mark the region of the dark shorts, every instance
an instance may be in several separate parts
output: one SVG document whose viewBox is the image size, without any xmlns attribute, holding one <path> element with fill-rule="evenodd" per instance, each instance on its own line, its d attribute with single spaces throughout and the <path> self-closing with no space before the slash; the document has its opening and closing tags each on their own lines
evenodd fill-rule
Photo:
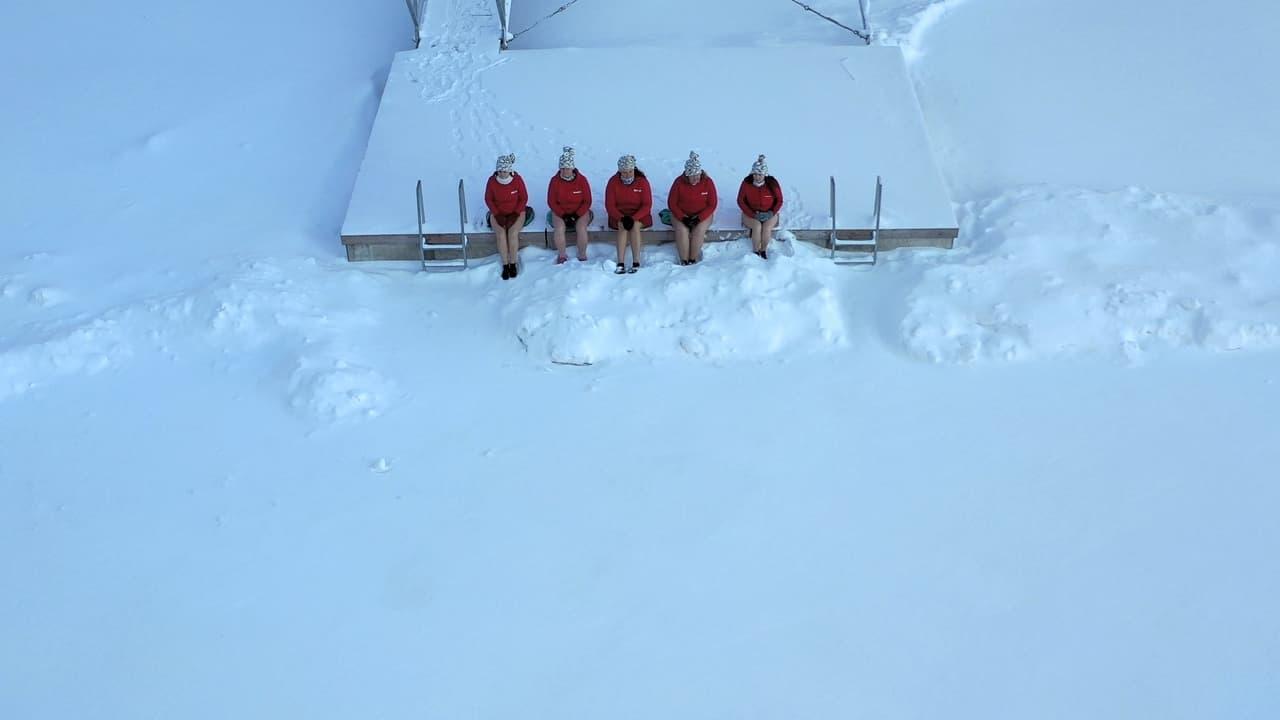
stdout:
<svg viewBox="0 0 1280 720">
<path fill-rule="evenodd" d="M 651 227 L 653 223 L 652 214 L 635 219 L 640 225 L 642 229 L 647 229 Z M 620 222 L 621 218 L 613 218 L 611 217 L 608 222 L 608 228 L 616 230 L 620 228 Z"/>
<path fill-rule="evenodd" d="M 527 206 L 522 213 L 515 213 L 510 217 L 507 222 L 496 221 L 492 213 L 487 213 L 486 219 L 491 228 L 496 224 L 500 225 L 508 230 L 515 225 L 515 221 L 520 219 L 521 214 L 523 214 L 523 222 L 522 226 L 527 227 L 532 221 L 535 216 L 533 209 Z"/>
</svg>

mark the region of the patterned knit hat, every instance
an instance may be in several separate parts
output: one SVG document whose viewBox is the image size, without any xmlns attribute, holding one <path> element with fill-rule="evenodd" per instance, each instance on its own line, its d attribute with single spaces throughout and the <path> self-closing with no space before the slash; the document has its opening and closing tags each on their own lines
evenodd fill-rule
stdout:
<svg viewBox="0 0 1280 720">
<path fill-rule="evenodd" d="M 574 157 L 575 153 L 573 147 L 565 146 L 559 160 L 559 169 L 571 169 L 575 168 L 575 164 Z"/>
<path fill-rule="evenodd" d="M 636 169 L 637 165 L 636 159 L 634 155 L 623 155 L 618 160 L 617 164 L 619 171 L 633 171 Z"/>
<path fill-rule="evenodd" d="M 697 153 L 692 151 L 691 150 L 688 160 L 686 160 L 684 167 L 684 176 L 691 177 L 702 172 L 702 167 Z"/>
<path fill-rule="evenodd" d="M 513 154 L 509 154 L 505 155 L 500 155 L 497 159 L 495 171 L 501 171 L 512 172 L 516 156 Z"/>
<path fill-rule="evenodd" d="M 751 168 L 751 173 L 756 174 L 769 175 L 769 169 L 766 160 L 765 155 L 761 154 L 753 164 Z"/>
</svg>

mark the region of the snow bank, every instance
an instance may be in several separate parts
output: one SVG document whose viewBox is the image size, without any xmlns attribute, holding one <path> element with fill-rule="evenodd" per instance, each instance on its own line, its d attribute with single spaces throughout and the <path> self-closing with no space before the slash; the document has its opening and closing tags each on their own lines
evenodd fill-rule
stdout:
<svg viewBox="0 0 1280 720">
<path fill-rule="evenodd" d="M 1154 351 L 1188 347 L 1219 351 L 1280 346 L 1280 212 L 1224 205 L 1202 200 L 1135 189 L 1107 193 L 1039 186 L 1006 192 L 989 201 L 964 204 L 962 233 L 971 249 L 927 270 L 919 286 L 910 295 L 901 328 L 903 341 L 913 356 L 944 363 L 1041 358 L 1069 355 L 1107 355 L 1137 362 Z"/>
<path fill-rule="evenodd" d="M 352 339 L 374 324 L 378 314 L 351 301 L 346 291 L 357 292 L 377 279 L 359 274 L 334 279 L 325 265 L 310 259 L 284 260 L 265 259 L 215 266 L 208 279 L 160 296 L 137 298 L 96 312 L 73 306 L 72 312 L 50 312 L 69 302 L 67 292 L 43 285 L 27 290 L 33 279 L 18 274 L 0 280 L 0 317 L 22 321 L 18 330 L 0 339 L 0 403 L 71 378 L 124 368 L 142 358 L 160 358 L 180 364 L 214 355 L 221 370 L 250 366 L 280 397 L 281 403 L 295 410 L 306 421 L 322 425 L 376 418 L 390 406 L 396 386 L 361 356 Z M 25 265 L 37 274 L 50 260 L 34 256 Z M 292 368 L 286 377 L 280 377 L 279 368 Z"/>
<path fill-rule="evenodd" d="M 816 257 L 817 249 L 790 242 L 776 243 L 767 263 L 751 253 L 748 241 L 707 245 L 702 263 L 691 267 L 679 267 L 670 248 L 646 249 L 646 265 L 637 274 L 615 276 L 613 254 L 595 256 L 584 265 L 573 260 L 566 266 L 554 266 L 551 251 L 524 250 L 524 273 L 488 297 L 499 309 L 506 332 L 513 332 L 531 356 L 556 363 L 589 364 L 632 357 L 690 356 L 703 359 L 746 358 L 782 353 L 811 353 L 843 346 L 848 342 L 837 288 L 838 270 L 828 260 Z M 496 274 L 495 266 L 487 265 L 473 272 Z"/>
<path fill-rule="evenodd" d="M 251 262 L 210 290 L 189 296 L 198 302 L 195 318 L 208 324 L 198 335 L 203 341 L 224 348 L 253 353 L 272 366 L 292 366 L 287 382 L 272 378 L 272 385 L 283 395 L 288 405 L 308 421 L 323 425 L 374 419 L 390 408 L 396 386 L 360 355 L 350 338 L 377 322 L 378 312 L 362 308 L 341 290 L 371 282 L 369 277 L 347 278 L 344 287 L 334 287 L 323 266 L 311 260 L 291 261 L 266 260 Z M 181 307 L 191 307 L 185 298 Z"/>
<path fill-rule="evenodd" d="M 879 44 L 900 46 L 907 62 L 912 63 L 923 57 L 925 50 L 925 36 L 941 21 L 944 16 L 968 0 L 903 0 L 899 2 L 873 4 L 870 19 L 875 40 Z"/>
<path fill-rule="evenodd" d="M 390 405 L 395 386 L 375 369 L 351 364 L 343 359 L 323 358 L 317 359 L 303 356 L 298 361 L 298 365 L 291 378 L 289 389 L 292 406 L 306 416 L 329 424 L 378 418 Z"/>
<path fill-rule="evenodd" d="M 125 362 L 133 354 L 133 347 L 125 335 L 118 313 L 66 324 L 58 323 L 29 329 L 24 338 L 0 348 L 0 402 L 19 396 L 66 376 L 83 374 L 92 375 Z"/>
</svg>

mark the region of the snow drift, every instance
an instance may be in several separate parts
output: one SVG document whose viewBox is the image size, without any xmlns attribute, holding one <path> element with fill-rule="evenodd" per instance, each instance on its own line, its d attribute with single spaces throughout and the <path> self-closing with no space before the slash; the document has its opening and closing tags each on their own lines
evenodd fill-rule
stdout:
<svg viewBox="0 0 1280 720">
<path fill-rule="evenodd" d="M 551 266 L 552 252 L 524 251 L 526 273 L 490 296 L 508 327 L 533 356 L 558 363 L 585 364 L 636 357 L 688 356 L 705 359 L 749 358 L 774 354 L 816 352 L 844 346 L 848 342 L 838 296 L 837 269 L 828 262 L 814 261 L 815 248 L 788 248 L 792 243 L 776 243 L 768 263 L 751 254 L 748 241 L 708 245 L 698 266 L 680 267 L 670 249 L 647 251 L 649 264 L 633 275 L 612 275 L 613 261 L 594 259 L 581 268 Z"/>
<path fill-rule="evenodd" d="M 1009 191 L 989 200 L 965 203 L 961 210 L 966 249 L 927 271 L 909 297 L 901 338 L 912 355 L 935 362 L 1021 360 L 1069 355 L 1101 355 L 1137 362 L 1155 352 L 1184 348 L 1226 351 L 1280 346 L 1280 212 L 1134 189 L 1108 193 L 1078 189 L 1034 187 Z"/>
</svg>

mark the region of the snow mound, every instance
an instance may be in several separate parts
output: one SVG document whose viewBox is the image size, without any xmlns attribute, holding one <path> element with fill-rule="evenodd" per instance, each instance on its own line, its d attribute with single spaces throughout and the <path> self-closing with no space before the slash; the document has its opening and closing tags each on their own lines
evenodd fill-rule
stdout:
<svg viewBox="0 0 1280 720">
<path fill-rule="evenodd" d="M 992 200 L 962 205 L 962 236 L 971 248 L 926 271 L 919 286 L 911 293 L 900 331 L 907 348 L 914 356 L 941 363 L 1018 360 L 1073 355 L 1107 355 L 1136 363 L 1152 352 L 1185 347 L 1219 351 L 1280 346 L 1280 211 L 1234 208 L 1197 199 L 1135 189 L 1113 192 L 1033 187 L 1007 192 Z"/>
<path fill-rule="evenodd" d="M 554 266 L 554 253 L 536 249 L 523 251 L 523 273 L 492 295 L 506 321 L 530 355 L 556 363 L 586 365 L 620 358 L 690 356 L 703 359 L 760 357 L 782 352 L 811 353 L 848 344 L 837 285 L 836 268 L 812 249 L 792 243 L 775 243 L 767 263 L 751 253 L 749 243 L 741 241 L 706 246 L 703 262 L 691 267 L 678 266 L 671 248 L 646 249 L 645 265 L 637 274 L 615 275 L 613 253 L 581 263 L 571 259 L 566 266 Z M 494 266 L 488 264 L 475 272 L 495 273 Z"/>
<path fill-rule="evenodd" d="M 945 15 L 968 0 L 900 0 L 899 2 L 873 5 L 869 19 L 877 43 L 885 45 L 897 45 L 902 49 L 904 57 L 909 64 L 919 60 L 925 53 L 925 36 L 942 20 Z"/>
<path fill-rule="evenodd" d="M 193 316 L 205 318 L 204 340 L 217 348 L 250 357 L 257 355 L 265 365 L 290 364 L 294 368 L 284 389 L 288 404 L 305 418 L 329 425 L 378 418 L 390 407 L 396 385 L 363 359 L 353 343 L 360 332 L 377 324 L 377 315 L 371 310 L 347 306 L 348 296 L 325 283 L 326 269 L 310 260 L 257 261 L 246 264 L 209 291 L 198 294 Z M 356 274 L 346 279 L 347 290 L 358 292 L 370 279 Z M 191 308 L 185 300 L 180 307 Z"/>
<path fill-rule="evenodd" d="M 5 345 L 0 348 L 0 402 L 54 382 L 64 376 L 93 375 L 125 361 L 134 354 L 133 344 L 122 329 L 120 313 L 110 313 L 103 316 L 75 322 L 65 327 L 55 324 L 48 326 L 33 326 L 27 329 L 34 334 L 14 342 L 5 337 Z"/>
<path fill-rule="evenodd" d="M 292 376 L 290 386 L 290 395 L 293 408 L 310 418 L 331 424 L 379 418 L 388 408 L 394 387 L 392 383 L 374 369 L 351 364 L 341 360 L 325 361 L 302 358 Z"/>
<path fill-rule="evenodd" d="M 75 303 L 71 294 L 49 285 L 34 285 L 23 277 L 0 278 L 0 360 L 0 403 L 70 379 L 121 369 L 140 360 L 159 359 L 180 364 L 215 353 L 215 366 L 226 372 L 248 370 L 279 390 L 283 403 L 311 420 L 329 424 L 377 418 L 390 407 L 396 384 L 383 377 L 358 344 L 370 332 L 375 334 L 380 315 L 351 299 L 378 286 L 379 277 L 347 272 L 335 283 L 331 267 L 305 257 L 286 261 L 270 259 L 211 264 L 206 279 L 172 291 L 96 309 Z M 293 368 L 292 373 L 277 378 L 276 368 Z"/>
</svg>

